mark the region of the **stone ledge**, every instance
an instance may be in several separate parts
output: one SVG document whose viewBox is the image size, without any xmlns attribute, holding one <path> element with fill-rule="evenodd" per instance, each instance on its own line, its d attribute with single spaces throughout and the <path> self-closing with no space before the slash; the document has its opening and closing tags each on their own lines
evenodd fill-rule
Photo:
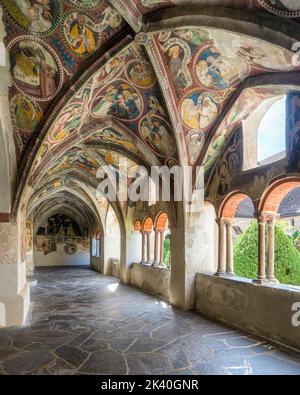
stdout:
<svg viewBox="0 0 300 395">
<path fill-rule="evenodd" d="M 294 288 L 289 286 L 277 285 L 259 285 L 253 284 L 251 280 L 238 277 L 232 278 L 224 277 L 217 277 L 211 274 L 202 274 L 198 273 L 196 277 L 196 310 L 201 313 L 211 318 L 219 320 L 233 327 L 244 330 L 267 339 L 272 342 L 288 347 L 296 351 L 300 352 L 300 327 L 293 326 L 292 322 L 292 318 L 295 313 L 292 309 L 294 303 L 300 302 L 300 290 Z"/>
</svg>

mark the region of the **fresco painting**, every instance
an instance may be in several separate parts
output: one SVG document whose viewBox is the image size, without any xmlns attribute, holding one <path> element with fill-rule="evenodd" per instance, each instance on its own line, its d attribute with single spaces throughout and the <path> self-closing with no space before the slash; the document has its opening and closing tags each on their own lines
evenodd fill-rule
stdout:
<svg viewBox="0 0 300 395">
<path fill-rule="evenodd" d="M 73 104 L 66 108 L 64 112 L 59 116 L 54 126 L 51 130 L 49 134 L 49 141 L 56 143 L 66 139 L 71 134 L 76 131 L 77 132 L 82 120 L 82 110 L 81 103 L 76 103 L 78 104 Z"/>
<path fill-rule="evenodd" d="M 89 142 L 97 142 L 95 143 L 101 142 L 110 144 L 114 144 L 120 146 L 133 153 L 136 154 L 139 152 L 136 145 L 133 141 L 122 132 L 115 128 L 104 128 L 104 129 L 95 133 L 92 137 L 87 140 Z"/>
<path fill-rule="evenodd" d="M 287 105 L 289 109 L 290 114 L 287 120 L 288 147 L 289 155 L 289 162 L 288 167 L 291 171 L 295 170 L 300 170 L 300 92 L 290 92 L 287 97 Z"/>
<path fill-rule="evenodd" d="M 231 86 L 238 85 L 243 77 L 248 74 L 248 67 L 246 62 L 239 56 L 228 58 L 221 53 L 217 48 L 210 46 L 201 49 L 199 54 L 196 56 L 194 64 L 196 76 L 199 82 L 206 88 L 220 90 L 227 89 Z"/>
<path fill-rule="evenodd" d="M 148 88 L 153 86 L 156 80 L 156 79 L 155 75 L 151 66 L 148 62 L 137 60 L 132 62 L 127 66 L 127 75 L 129 80 L 135 85 L 141 88 Z"/>
<path fill-rule="evenodd" d="M 18 94 L 12 99 L 11 108 L 12 117 L 13 123 L 19 130 L 31 132 L 35 129 L 41 120 L 42 116 L 42 113 L 38 105 L 28 98 L 21 94 Z"/>
<path fill-rule="evenodd" d="M 49 100 L 61 86 L 61 72 L 58 59 L 54 52 L 50 48 L 46 48 L 44 43 L 27 38 L 11 44 L 10 57 L 10 62 L 13 81 L 19 89 L 32 98 L 38 100 Z"/>
<path fill-rule="evenodd" d="M 212 94 L 202 94 L 198 92 L 195 92 L 183 100 L 181 106 L 181 115 L 182 119 L 186 126 L 192 129 L 199 130 L 207 129 L 214 121 L 219 113 L 218 106 L 218 97 Z"/>
<path fill-rule="evenodd" d="M 231 133 L 240 122 L 246 119 L 251 112 L 256 109 L 259 104 L 266 99 L 273 96 L 279 95 L 283 93 L 282 88 L 271 86 L 266 86 L 262 87 L 246 88 L 233 105 L 231 109 L 219 126 L 217 131 L 213 137 L 206 154 L 204 161 L 204 170 L 206 179 L 210 174 L 217 160 L 220 156 L 224 149 Z"/>
<path fill-rule="evenodd" d="M 183 125 L 183 130 L 190 163 L 194 164 L 199 156 L 203 145 L 195 136 L 191 139 L 192 132 L 208 132 L 221 113 L 224 105 L 240 84 L 249 76 L 274 71 L 289 71 L 293 69 L 292 52 L 272 45 L 261 40 L 252 38 L 220 29 L 191 27 L 190 29 L 183 28 L 170 31 L 166 30 L 158 33 L 153 33 L 152 36 L 158 48 L 162 63 L 170 84 L 174 86 L 175 111 L 177 109 Z M 224 133 L 219 131 L 216 137 L 217 141 L 217 152 L 222 143 Z M 208 156 L 214 156 L 212 150 Z"/>
<path fill-rule="evenodd" d="M 101 45 L 102 37 L 101 33 L 108 28 L 114 29 L 119 27 L 122 23 L 122 17 L 115 10 L 108 6 L 103 12 L 99 21 L 95 21 L 89 16 L 81 12 L 76 12 L 72 11 L 64 16 L 63 27 L 63 34 L 67 44 L 74 53 L 79 56 L 88 56 L 94 52 Z"/>
<path fill-rule="evenodd" d="M 70 5 L 80 8 L 92 8 L 98 6 L 100 3 L 101 5 L 102 0 L 64 0 L 69 3 L 70 3 Z"/>
<path fill-rule="evenodd" d="M 148 144 L 157 155 L 166 157 L 171 156 L 174 152 L 176 148 L 176 143 L 169 124 L 160 116 L 154 116 L 148 117 L 148 116 L 142 119 L 139 127 L 140 133 L 145 142 Z"/>
<path fill-rule="evenodd" d="M 300 15 L 300 4 L 298 0 L 258 0 L 261 5 L 267 10 L 272 13 L 282 16 L 293 18 L 294 17 L 299 17 Z"/>
<path fill-rule="evenodd" d="M 51 33 L 55 28 L 61 12 L 61 4 L 60 0 L 4 0 L 2 1 L 4 8 L 15 23 L 22 29 L 34 34 L 41 35 L 46 35 Z"/>
<path fill-rule="evenodd" d="M 139 117 L 143 108 L 142 98 L 136 89 L 125 81 L 116 81 L 105 88 L 93 101 L 91 111 L 92 116 L 99 118 L 111 115 L 124 121 L 131 121 Z"/>
</svg>

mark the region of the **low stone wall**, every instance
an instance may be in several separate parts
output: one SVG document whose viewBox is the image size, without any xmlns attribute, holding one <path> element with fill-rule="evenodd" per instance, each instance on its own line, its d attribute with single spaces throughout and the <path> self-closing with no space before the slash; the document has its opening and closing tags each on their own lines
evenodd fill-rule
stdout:
<svg viewBox="0 0 300 395">
<path fill-rule="evenodd" d="M 130 268 L 130 284 L 143 290 L 147 292 L 160 297 L 168 301 L 169 301 L 170 297 L 170 283 L 171 273 L 170 269 L 163 267 L 155 267 L 133 263 Z"/>
<path fill-rule="evenodd" d="M 293 305 L 300 302 L 300 288 L 296 287 L 289 287 L 281 285 L 269 286 L 255 285 L 249 280 L 237 277 L 232 279 L 216 277 L 212 275 L 202 274 L 197 274 L 196 281 L 196 310 L 207 316 L 227 323 L 233 326 L 261 336 L 273 342 L 293 348 L 300 352 L 300 326 L 293 326 L 292 318 L 297 313 L 291 309 Z"/>
</svg>

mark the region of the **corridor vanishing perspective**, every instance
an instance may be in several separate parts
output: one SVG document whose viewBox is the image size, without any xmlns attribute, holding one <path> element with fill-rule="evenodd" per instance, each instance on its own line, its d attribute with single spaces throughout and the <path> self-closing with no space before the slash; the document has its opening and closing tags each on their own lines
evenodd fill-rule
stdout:
<svg viewBox="0 0 300 395">
<path fill-rule="evenodd" d="M 207 374 L 236 375 L 299 374 L 300 352 L 300 0 L 0 0 L 0 373 L 4 375 L 63 375 L 134 375 L 141 374 L 190 375 Z"/>
<path fill-rule="evenodd" d="M 280 374 L 285 375 L 300 374 L 300 359 L 264 341 L 214 322 L 192 312 L 187 312 L 174 308 L 157 298 L 122 284 L 113 277 L 104 277 L 87 268 L 48 268 L 38 269 L 36 275 L 37 285 L 32 288 L 32 311 L 25 326 L 0 329 L 0 374 L 7 374 L 135 374 L 174 374 L 179 375 L 200 374 L 222 374 L 233 375 L 256 374 Z"/>
</svg>

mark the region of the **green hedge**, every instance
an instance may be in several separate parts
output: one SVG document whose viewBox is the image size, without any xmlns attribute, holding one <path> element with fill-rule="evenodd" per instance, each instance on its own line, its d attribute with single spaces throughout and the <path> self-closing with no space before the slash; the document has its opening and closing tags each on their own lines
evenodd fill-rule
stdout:
<svg viewBox="0 0 300 395">
<path fill-rule="evenodd" d="M 298 251 L 295 247 L 292 240 L 285 233 L 279 224 L 276 224 L 275 229 L 275 276 L 282 284 L 300 285 L 300 256 Z M 258 267 L 258 225 L 255 219 L 250 225 L 246 231 L 237 238 L 234 248 L 234 266 L 235 274 L 242 277 L 253 279 L 257 277 Z"/>
</svg>

